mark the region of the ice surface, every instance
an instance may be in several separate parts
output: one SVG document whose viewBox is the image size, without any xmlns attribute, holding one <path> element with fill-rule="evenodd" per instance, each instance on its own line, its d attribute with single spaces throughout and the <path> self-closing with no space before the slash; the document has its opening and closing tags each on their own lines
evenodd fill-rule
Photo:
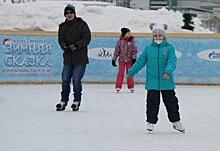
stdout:
<svg viewBox="0 0 220 151">
<path fill-rule="evenodd" d="M 83 102 L 79 112 L 72 112 L 70 107 L 72 102 L 70 101 L 66 110 L 62 112 L 55 111 L 55 106 L 60 100 L 60 85 L 0 85 L 0 147 L 2 151 L 96 151 L 178 151 L 215 151 L 220 150 L 220 122 L 219 118 L 220 108 L 220 104 L 219 100 L 220 96 L 220 87 L 216 86 L 177 86 L 176 90 L 179 101 L 182 123 L 186 129 L 186 133 L 183 134 L 174 130 L 166 115 L 166 111 L 162 102 L 159 115 L 159 120 L 155 127 L 153 134 L 148 134 L 146 130 L 145 115 L 145 105 L 146 93 L 144 89 L 144 85 L 135 85 L 135 93 L 130 93 L 125 85 L 120 93 L 116 93 L 114 89 L 114 85 L 95 85 L 83 84 Z"/>
</svg>

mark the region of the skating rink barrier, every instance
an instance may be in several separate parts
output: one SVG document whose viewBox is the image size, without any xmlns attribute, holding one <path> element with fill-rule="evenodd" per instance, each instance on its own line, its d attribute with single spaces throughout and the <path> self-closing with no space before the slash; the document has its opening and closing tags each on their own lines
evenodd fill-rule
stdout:
<svg viewBox="0 0 220 151">
<path fill-rule="evenodd" d="M 62 51 L 59 46 L 58 41 L 57 32 L 45 32 L 23 31 L 0 31 L 0 83 L 52 83 L 61 82 L 61 75 L 63 64 L 63 60 Z M 176 50 L 177 59 L 177 67 L 174 74 L 176 83 L 189 84 L 220 84 L 220 34 L 184 34 L 167 34 L 168 41 L 173 44 Z M 108 83 L 115 82 L 118 68 L 111 65 L 111 61 L 113 54 L 115 45 L 120 33 L 96 33 L 92 33 L 92 39 L 89 45 L 89 49 L 88 54 L 90 63 L 87 66 L 86 73 L 83 79 L 83 82 L 87 82 Z M 131 33 L 135 36 L 135 40 L 138 48 L 138 56 L 141 53 L 146 45 L 151 43 L 152 38 L 150 33 Z M 144 68 L 134 77 L 136 83 L 137 82 L 144 83 L 146 75 Z"/>
</svg>

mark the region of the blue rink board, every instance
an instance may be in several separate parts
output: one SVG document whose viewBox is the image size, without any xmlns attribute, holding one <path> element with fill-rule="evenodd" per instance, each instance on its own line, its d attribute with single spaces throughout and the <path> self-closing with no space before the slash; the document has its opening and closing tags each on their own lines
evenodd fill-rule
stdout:
<svg viewBox="0 0 220 151">
<path fill-rule="evenodd" d="M 0 35 L 0 82 L 61 82 L 61 75 L 63 64 L 62 51 L 59 46 L 57 40 L 57 36 L 25 35 Z M 220 84 L 220 38 L 169 38 L 168 41 L 174 45 L 178 58 L 177 63 L 177 67 L 175 71 L 175 81 L 179 83 L 197 83 Z M 115 82 L 118 68 L 112 67 L 111 60 L 114 50 L 115 44 L 119 37 L 109 36 L 101 37 L 92 37 L 89 47 L 89 60 L 90 62 L 87 66 L 86 73 L 83 79 L 84 82 Z M 140 54 L 146 45 L 151 43 L 152 39 L 150 38 L 136 37 L 135 39 L 138 49 L 138 56 Z M 145 69 L 142 69 L 134 78 L 136 82 L 145 82 Z"/>
</svg>

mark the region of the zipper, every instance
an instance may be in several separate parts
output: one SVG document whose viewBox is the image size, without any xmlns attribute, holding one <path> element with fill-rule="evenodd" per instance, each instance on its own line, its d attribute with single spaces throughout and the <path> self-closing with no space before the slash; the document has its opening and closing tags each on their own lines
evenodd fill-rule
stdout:
<svg viewBox="0 0 220 151">
<path fill-rule="evenodd" d="M 158 43 L 158 87 L 160 91 L 160 69 L 159 68 L 160 60 L 159 56 L 160 58 L 160 50 L 159 52 L 160 48 L 160 45 Z"/>
</svg>

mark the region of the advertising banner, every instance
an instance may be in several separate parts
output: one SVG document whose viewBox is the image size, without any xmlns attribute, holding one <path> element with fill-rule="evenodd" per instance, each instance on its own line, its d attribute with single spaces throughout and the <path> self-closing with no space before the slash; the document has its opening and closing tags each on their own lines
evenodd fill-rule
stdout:
<svg viewBox="0 0 220 151">
<path fill-rule="evenodd" d="M 220 46 L 219 44 L 220 38 L 188 38 L 190 37 L 183 38 L 168 38 L 168 41 L 173 44 L 176 50 L 177 62 L 177 67 L 174 73 L 175 77 L 175 81 L 179 83 L 196 83 L 203 84 L 201 83 L 212 84 L 220 84 Z M 107 81 L 115 81 L 116 79 L 118 68 L 111 67 L 111 59 L 113 55 L 114 51 L 114 47 L 119 37 L 94 37 L 90 45 L 89 55 L 90 57 L 90 63 L 88 67 L 86 80 L 91 81 L 100 81 L 104 82 Z M 150 44 L 152 41 L 152 37 L 143 38 L 145 37 L 136 37 L 135 39 L 138 49 L 138 56 L 142 52 L 146 45 Z M 145 82 L 146 74 L 143 68 L 134 78 L 136 82 Z"/>
<path fill-rule="evenodd" d="M 61 77 L 63 62 L 62 51 L 57 41 L 57 35 L 28 35 L 6 34 L 0 34 L 0 82 L 61 82 Z M 173 44 L 176 50 L 177 59 L 177 67 L 175 71 L 175 81 L 178 83 L 213 84 L 220 84 L 220 36 L 218 37 L 171 37 L 167 40 L 172 44 Z M 118 67 L 114 67 L 111 65 L 111 61 L 114 51 L 115 44 L 119 38 L 118 36 L 93 36 L 89 46 L 88 54 L 90 63 L 87 66 L 86 73 L 83 79 L 84 82 L 115 82 L 118 70 Z M 138 50 L 138 57 L 143 50 L 145 46 L 151 43 L 152 39 L 151 37 L 135 36 L 135 39 Z M 144 67 L 134 78 L 135 82 L 145 82 L 146 75 Z M 124 78 L 126 82 L 126 74 Z"/>
<path fill-rule="evenodd" d="M 0 35 L 1 46 L 0 47 L 0 82 L 56 82 L 61 80 L 60 75 L 62 66 L 62 52 L 60 49 L 55 36 L 38 36 L 16 35 Z"/>
</svg>

